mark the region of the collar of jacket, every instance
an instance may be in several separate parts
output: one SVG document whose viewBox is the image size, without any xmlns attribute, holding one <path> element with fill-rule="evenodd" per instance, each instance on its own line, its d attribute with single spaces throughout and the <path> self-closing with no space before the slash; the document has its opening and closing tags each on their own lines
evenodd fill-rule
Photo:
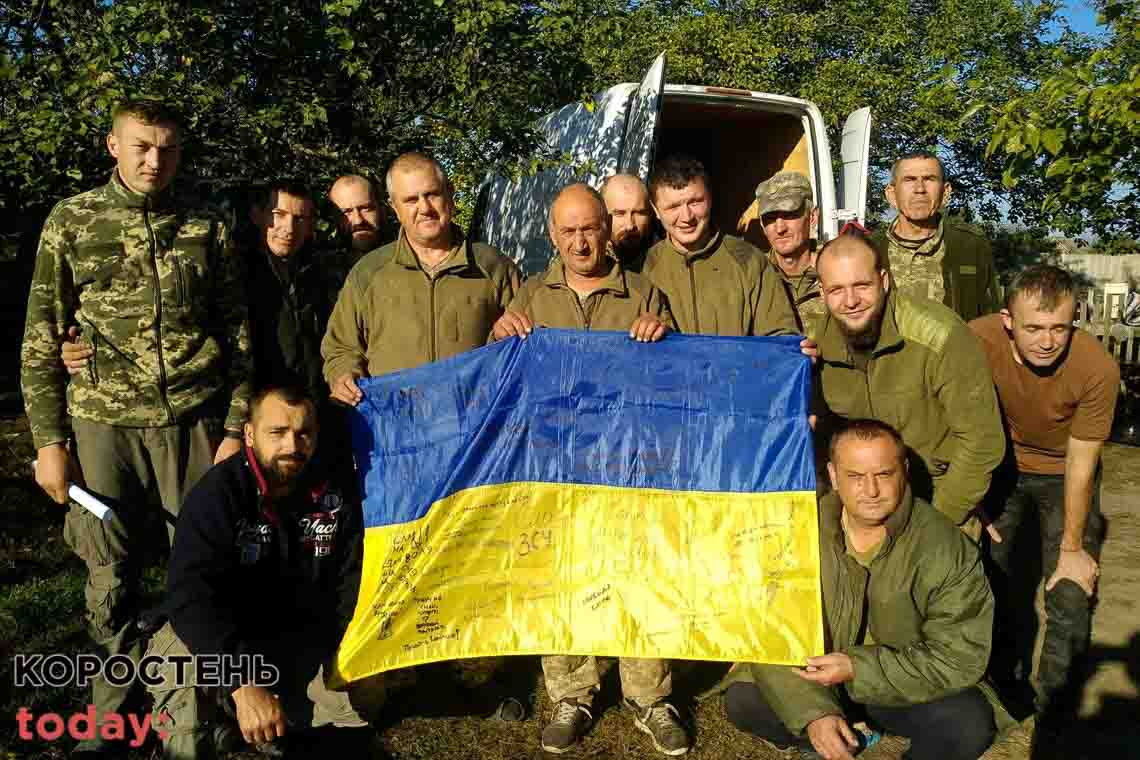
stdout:
<svg viewBox="0 0 1140 760">
<path fill-rule="evenodd" d="M 157 193 L 149 195 L 135 192 L 124 184 L 116 168 L 105 186 L 105 195 L 111 206 L 115 208 L 130 208 L 158 210 L 173 206 L 175 194 L 172 183 Z"/>
<path fill-rule="evenodd" d="M 466 238 L 461 228 L 454 224 L 450 226 L 453 245 L 448 255 L 449 263 L 438 271 L 440 272 L 454 269 L 467 268 L 473 265 L 469 242 Z M 394 259 L 395 263 L 408 269 L 424 269 L 407 239 L 405 231 L 401 228 L 399 234 Z M 457 250 L 459 255 L 452 259 Z"/>
<path fill-rule="evenodd" d="M 669 248 L 678 255 L 685 259 L 707 258 L 714 254 L 719 248 L 724 238 L 723 233 L 716 227 L 712 225 L 712 234 L 708 242 L 703 246 L 697 250 L 688 252 L 680 250 L 675 246 L 670 238 L 666 237 L 665 241 Z"/>
<path fill-rule="evenodd" d="M 821 543 L 831 542 L 841 554 L 845 552 L 844 535 L 841 518 L 842 510 L 842 503 L 837 493 L 832 491 L 820 501 L 821 521 Z M 905 532 L 913 512 L 914 501 L 909 482 L 905 487 L 901 503 L 886 521 L 886 537 L 878 557 L 886 556 L 901 535 Z"/>
<path fill-rule="evenodd" d="M 628 290 L 623 269 L 619 260 L 611 259 L 613 264 L 609 272 L 598 287 L 593 292 L 609 291 L 623 297 L 628 294 Z M 565 275 L 565 265 L 559 256 L 555 256 L 548 268 L 543 279 L 544 285 L 553 288 L 569 288 Z"/>
<path fill-rule="evenodd" d="M 776 254 L 769 250 L 768 257 L 769 263 L 786 283 L 794 286 L 796 277 L 806 281 L 809 285 L 814 285 L 818 280 L 818 274 L 814 265 L 810 265 L 799 275 L 794 276 L 786 274 L 779 265 Z"/>
<path fill-rule="evenodd" d="M 939 211 L 938 225 L 934 234 L 930 237 L 919 240 L 911 240 L 898 236 L 896 230 L 898 222 L 897 217 L 888 227 L 887 234 L 890 239 L 898 245 L 914 252 L 924 254 L 932 253 L 938 246 L 944 238 L 946 227 L 946 215 Z"/>
<path fill-rule="evenodd" d="M 312 240 L 309 240 L 296 252 L 285 258 L 290 278 L 294 278 L 299 274 L 303 272 L 314 262 L 316 257 L 312 250 L 314 246 Z M 271 271 L 278 273 L 275 264 L 278 259 L 268 248 L 263 241 L 258 247 Z"/>
<path fill-rule="evenodd" d="M 272 502 L 269 492 L 268 482 L 251 447 L 243 443 L 243 449 L 247 465 L 254 478 L 259 498 L 259 511 L 271 523 L 277 527 L 280 523 L 280 518 Z M 308 497 L 309 502 L 316 504 L 329 488 L 330 483 L 325 479 L 313 485 L 309 485 L 303 482 L 301 493 Z"/>
<path fill-rule="evenodd" d="M 844 364 L 853 366 L 853 362 L 847 341 L 836 319 L 828 314 L 818 341 L 822 361 L 834 364 Z M 895 291 L 892 287 L 887 294 L 879 339 L 872 352 L 872 356 L 876 357 L 902 344 L 903 340 L 898 328 L 895 309 Z"/>
</svg>

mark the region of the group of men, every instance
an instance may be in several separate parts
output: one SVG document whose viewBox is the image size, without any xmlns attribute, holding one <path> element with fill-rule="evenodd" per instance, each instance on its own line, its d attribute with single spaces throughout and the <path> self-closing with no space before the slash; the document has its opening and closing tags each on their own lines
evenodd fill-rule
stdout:
<svg viewBox="0 0 1140 760">
<path fill-rule="evenodd" d="M 117 166 L 107 185 L 60 202 L 44 225 L 30 297 L 23 349 L 23 388 L 37 453 L 37 482 L 62 505 L 71 482 L 81 482 L 116 508 L 109 523 L 72 504 L 64 535 L 86 565 L 89 630 L 104 654 L 143 655 L 137 593 L 148 490 L 156 489 L 173 532 L 166 603 L 149 631 L 151 652 L 264 656 L 283 673 L 277 685 L 238 681 L 199 689 L 183 674 L 165 673 L 154 706 L 167 717 L 166 756 L 196 759 L 225 745 L 228 724 L 248 743 L 268 745 L 324 725 L 355 755 L 369 745 L 367 722 L 384 698 L 377 678 L 340 693 L 324 688 L 323 671 L 354 609 L 362 555 L 359 498 L 345 463 L 344 408 L 361 402 L 359 379 L 422 365 L 542 327 L 627 331 L 632 340 L 656 342 L 672 331 L 727 336 L 807 335 L 800 347 L 817 366 L 816 430 L 831 489 L 820 501 L 821 567 L 829 654 L 795 668 L 741 664 L 721 684 L 730 721 L 767 741 L 830 760 L 850 758 L 860 749 L 856 717 L 913 739 L 908 758 L 976 757 L 994 737 L 994 713 L 980 686 L 987 671 L 1003 682 L 1028 682 L 1031 669 L 1019 616 L 1033 604 L 1020 590 L 1021 555 L 1009 551 L 1023 523 L 1040 522 L 1048 612 L 1035 707 L 1046 722 L 1063 713 L 1073 664 L 1088 643 L 1101 528 L 1097 496 L 1100 448 L 1111 426 L 1120 370 L 1093 337 L 1073 328 L 1074 282 L 1065 271 L 1044 265 L 1018 272 L 1000 305 L 992 257 L 985 239 L 944 215 L 949 186 L 937 157 L 921 153 L 895 162 L 886 194 L 899 217 L 876 239 L 849 233 L 817 246 L 818 215 L 808 177 L 783 171 L 757 187 L 757 207 L 770 251 L 721 232 L 712 221 L 713 179 L 692 157 L 657 160 L 648 184 L 629 174 L 563 188 L 549 205 L 548 226 L 555 253 L 546 270 L 524 281 L 515 263 L 456 226 L 452 187 L 441 164 L 422 153 L 403 154 L 388 167 L 384 190 L 401 228 L 397 240 L 380 246 L 382 207 L 376 186 L 355 174 L 337 180 L 328 195 L 339 210 L 344 251 L 322 256 L 313 245 L 314 200 L 302 186 L 274 183 L 253 199 L 251 239 L 236 242 L 227 216 L 174 187 L 182 131 L 176 115 L 158 104 L 140 100 L 119 106 L 106 144 Z M 554 713 L 542 730 L 542 748 L 559 754 L 575 747 L 591 723 L 600 674 L 594 658 L 558 655 L 541 658 Z M 624 701 L 660 752 L 683 755 L 692 743 L 672 704 L 669 661 L 624 658 L 619 663 Z M 98 680 L 92 697 L 100 716 L 131 709 L 131 691 Z M 98 755 L 110 748 L 99 739 L 79 748 Z"/>
</svg>

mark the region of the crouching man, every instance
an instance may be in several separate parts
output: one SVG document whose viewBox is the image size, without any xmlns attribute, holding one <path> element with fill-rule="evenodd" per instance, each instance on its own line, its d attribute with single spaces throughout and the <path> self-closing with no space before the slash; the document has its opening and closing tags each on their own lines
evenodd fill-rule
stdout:
<svg viewBox="0 0 1140 760">
<path fill-rule="evenodd" d="M 315 740 L 307 729 L 328 726 L 346 729 L 323 731 L 322 748 L 346 752 L 345 757 L 367 756 L 374 733 L 358 711 L 362 690 L 351 693 L 329 691 L 323 678 L 356 605 L 363 552 L 360 501 L 309 466 L 317 447 L 318 425 L 314 402 L 302 390 L 275 388 L 256 393 L 244 431 L 243 452 L 212 468 L 190 493 L 182 510 L 169 563 L 165 610 L 169 621 L 152 639 L 147 655 L 158 657 L 161 683 L 152 687 L 156 725 L 164 732 L 164 757 L 185 760 L 216 756 L 215 738 L 234 718 L 246 743 L 288 748 L 291 755 Z M 272 683 L 256 682 L 257 669 L 227 668 L 227 664 L 248 664 L 257 656 L 277 671 Z M 192 655 L 192 666 L 179 669 L 176 656 Z M 382 695 L 373 687 L 369 696 L 374 700 Z M 206 663 L 222 665 L 207 672 Z"/>
<path fill-rule="evenodd" d="M 558 252 L 545 274 L 529 278 L 492 330 L 492 341 L 514 336 L 525 338 L 536 326 L 567 329 L 627 331 L 631 339 L 641 342 L 657 342 L 670 331 L 674 322 L 664 295 L 643 276 L 625 269 L 611 252 L 609 215 L 601 195 L 585 184 L 573 184 L 563 189 L 554 200 L 549 215 L 550 236 Z M 542 732 L 541 745 L 546 752 L 561 754 L 573 749 L 592 721 L 593 698 L 601 681 L 594 656 L 554 655 L 541 658 L 547 690 L 554 705 L 553 716 Z M 620 658 L 619 663 L 623 695 L 638 728 L 648 734 L 657 750 L 668 755 L 685 754 L 691 745 L 678 719 L 676 709 L 666 701 L 671 694 L 671 669 L 669 660 Z"/>
<path fill-rule="evenodd" d="M 884 422 L 854 419 L 844 424 L 831 439 L 829 473 L 834 490 L 820 501 L 820 551 L 826 639 L 831 653 L 809 659 L 805 668 L 765 665 L 739 665 L 724 696 L 729 720 L 737 727 L 782 747 L 795 746 L 805 757 L 850 760 L 861 746 L 852 727 L 852 713 L 859 709 L 875 727 L 912 739 L 906 760 L 973 760 L 983 753 L 995 734 L 993 710 L 978 686 L 990 653 L 994 605 L 977 546 L 927 503 L 913 498 L 908 484 L 905 451 L 900 435 Z"/>
</svg>

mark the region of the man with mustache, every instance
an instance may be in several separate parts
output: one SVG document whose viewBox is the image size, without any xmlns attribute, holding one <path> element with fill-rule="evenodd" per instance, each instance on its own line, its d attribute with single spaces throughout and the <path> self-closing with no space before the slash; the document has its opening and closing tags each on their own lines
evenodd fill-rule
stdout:
<svg viewBox="0 0 1140 760">
<path fill-rule="evenodd" d="M 329 192 L 329 198 L 340 214 L 337 221 L 338 233 L 345 242 L 348 257 L 346 271 L 351 268 L 364 254 L 381 246 L 381 226 L 384 221 L 384 211 L 374 185 L 370 180 L 358 175 L 346 175 L 336 179 Z"/>
<path fill-rule="evenodd" d="M 892 277 L 899 292 L 914 297 L 927 298 L 943 303 L 967 321 L 999 309 L 996 271 L 990 244 L 976 229 L 957 220 L 947 218 L 943 211 L 952 189 L 940 158 L 930 153 L 920 152 L 903 156 L 894 163 L 885 193 L 887 200 L 898 212 L 898 216 L 889 226 L 885 234 L 876 236 L 875 246 L 887 256 Z"/>
<path fill-rule="evenodd" d="M 496 326 L 492 337 L 518 336 L 524 338 L 538 325 L 552 328 L 626 331 L 631 339 L 643 342 L 659 342 L 673 326 L 667 300 L 649 281 L 607 254 L 610 235 L 608 208 L 601 195 L 586 184 L 573 184 L 558 192 L 549 213 L 549 234 L 558 253 L 544 274 L 529 278 Z M 592 721 L 593 698 L 601 685 L 596 660 L 593 656 L 549 655 L 541 658 L 547 690 L 554 705 L 553 716 L 542 732 L 541 745 L 545 751 L 560 754 L 571 750 Z M 671 663 L 667 660 L 648 658 L 619 658 L 619 665 L 624 703 L 633 713 L 636 726 L 650 736 L 657 751 L 674 756 L 686 753 L 690 745 L 675 708 L 665 700 L 671 695 Z"/>
<path fill-rule="evenodd" d="M 849 718 L 852 704 L 864 707 L 869 720 L 885 731 L 911 739 L 907 760 L 974 760 L 986 750 L 995 735 L 994 710 L 979 687 L 989 657 L 994 604 L 978 547 L 926 502 L 916 497 L 909 487 L 906 448 L 898 432 L 881 421 L 862 419 L 845 422 L 831 438 L 828 471 L 834 490 L 820 501 L 820 560 L 826 637 L 832 652 L 808 659 L 804 667 L 740 664 L 725 678 L 725 706 L 730 723 L 772 744 L 799 750 L 799 757 L 850 760 L 864 747 Z"/>
<path fill-rule="evenodd" d="M 141 655 L 135 622 L 143 549 L 149 542 L 149 490 L 156 489 L 172 525 L 185 494 L 212 464 L 238 450 L 250 392 L 252 369 L 242 269 L 225 215 L 175 183 L 183 136 L 179 115 L 158 101 L 134 100 L 116 106 L 106 144 L 116 166 L 105 185 L 57 203 L 44 224 L 30 290 L 22 352 L 22 389 L 37 455 L 36 481 L 56 503 L 68 504 L 68 484 L 85 482 L 88 489 L 114 504 L 116 518 L 108 524 L 73 503 L 64 522 L 64 539 L 88 567 L 86 598 L 89 631 L 103 657 Z M 101 727 L 108 712 L 122 716 L 130 711 L 131 687 L 113 685 L 99 676 L 91 693 Z M 81 369 L 69 378 L 60 354 L 61 343 L 80 334 Z M 81 743 L 74 754 L 98 756 L 112 749 L 98 738 Z"/>
<path fill-rule="evenodd" d="M 1005 451 L 1005 439 L 993 386 L 979 341 L 960 318 L 943 305 L 897 293 L 881 255 L 862 235 L 843 235 L 822 247 L 816 263 L 828 316 L 820 327 L 820 385 L 825 404 L 832 413 L 846 419 L 874 418 L 894 426 L 918 459 L 911 461 L 911 482 L 917 496 L 931 501 L 934 507 L 977 538 L 981 524 L 973 516 Z"/>
<path fill-rule="evenodd" d="M 155 721 L 164 731 L 164 757 L 180 760 L 215 757 L 222 748 L 214 746 L 215 725 L 235 718 L 245 743 L 295 751 L 305 748 L 347 757 L 368 757 L 374 734 L 360 714 L 365 698 L 372 700 L 367 711 L 376 709 L 383 690 L 356 685 L 346 693 L 328 690 L 323 678 L 356 606 L 363 553 L 363 531 L 359 500 L 313 461 L 320 437 L 315 403 L 302 388 L 276 387 L 260 391 L 253 399 L 242 452 L 210 470 L 188 496 L 180 517 L 169 565 L 164 611 L 169 620 L 152 638 L 147 654 L 162 657 L 152 685 Z M 276 669 L 276 675 L 256 670 L 215 670 L 216 682 L 204 685 L 205 671 L 192 668 L 180 674 L 173 656 L 220 657 L 232 665 L 257 655 Z M 334 726 L 313 737 L 309 728 Z"/>
<path fill-rule="evenodd" d="M 998 472 L 987 503 L 996 518 L 990 552 L 998 571 L 1000 655 L 994 658 L 998 677 L 1006 685 L 1028 682 L 1037 620 L 1034 600 L 1038 577 L 1024 577 L 1035 569 L 1016 547 L 1023 526 L 1040 525 L 1030 540 L 1040 540 L 1041 573 L 1045 580 L 1046 624 L 1038 671 L 1039 686 L 1035 701 L 1038 728 L 1062 725 L 1076 717 L 1069 680 L 1074 661 L 1088 650 L 1092 599 L 1100 572 L 1098 562 L 1105 525 L 1099 509 L 1100 451 L 1111 430 L 1120 381 L 1120 367 L 1095 337 L 1073 326 L 1076 287 L 1071 273 L 1056 266 L 1037 265 L 1017 273 L 1006 294 L 1006 306 L 999 314 L 983 317 L 969 323 L 985 349 L 1012 446 L 1012 455 Z"/>
<path fill-rule="evenodd" d="M 814 338 L 826 312 L 815 267 L 815 242 L 813 233 L 818 223 L 818 212 L 814 205 L 810 179 L 798 172 L 784 170 L 759 185 L 756 190 L 757 212 L 770 248 L 769 259 L 781 275 L 791 294 L 801 332 Z"/>
<path fill-rule="evenodd" d="M 611 240 L 613 251 L 626 271 L 641 272 L 648 249 L 655 243 L 654 216 L 648 189 L 639 177 L 628 174 L 617 174 L 609 177 L 603 182 L 600 191 L 610 218 Z"/>
</svg>

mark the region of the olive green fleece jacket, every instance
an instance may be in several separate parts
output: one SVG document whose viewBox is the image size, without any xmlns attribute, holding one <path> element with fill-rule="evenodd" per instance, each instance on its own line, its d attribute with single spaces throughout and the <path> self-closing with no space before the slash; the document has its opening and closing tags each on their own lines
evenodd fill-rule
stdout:
<svg viewBox="0 0 1140 760">
<path fill-rule="evenodd" d="M 522 282 L 517 266 L 491 246 L 467 241 L 458 228 L 453 228 L 454 249 L 433 277 L 424 271 L 402 232 L 396 241 L 364 255 L 351 270 L 336 302 L 321 346 L 325 378 L 331 386 L 342 375 L 376 376 L 440 360 L 484 345 L 492 326 L 508 306 Z"/>
<path fill-rule="evenodd" d="M 867 569 L 847 552 L 841 518 L 842 505 L 836 492 L 827 495 L 820 501 L 820 557 L 827 651 L 846 653 L 853 660 L 854 678 L 841 687 L 850 699 L 859 704 L 898 706 L 927 703 L 980 684 L 990 655 L 994 602 L 977 545 L 924 501 L 913 499 L 908 487 L 899 508 L 887 520 L 885 541 Z M 793 666 L 746 664 L 735 667 L 718 689 L 737 681 L 753 682 L 789 730 L 801 735 L 809 723 L 828 714 L 844 714 L 840 691 L 801 679 Z M 872 644 L 863 644 L 860 632 L 865 628 Z"/>
<path fill-rule="evenodd" d="M 564 265 L 560 257 L 555 257 L 545 273 L 533 276 L 526 281 L 510 305 L 509 310 L 526 314 L 536 326 L 572 329 L 626 331 L 642 314 L 651 314 L 659 318 L 673 330 L 675 326 L 668 303 L 661 292 L 644 277 L 635 272 L 625 271 L 620 263 L 615 262 L 600 287 L 584 299 L 579 299 L 577 293 L 566 284 Z"/>
<path fill-rule="evenodd" d="M 1005 450 L 1005 437 L 991 375 L 980 342 L 963 321 L 947 307 L 925 299 L 912 299 L 892 291 L 887 297 L 879 339 L 863 369 L 858 368 L 838 323 L 830 315 L 824 320 L 817 337 L 820 350 L 820 386 L 827 410 L 845 419 L 873 417 L 897 428 L 907 446 L 921 459 L 934 483 L 933 506 L 957 524 L 965 522 L 987 491 L 993 471 L 1002 460 Z"/>
<path fill-rule="evenodd" d="M 658 288 L 665 293 L 680 331 L 691 334 L 747 336 L 793 335 L 799 332 L 795 312 L 782 279 L 764 254 L 745 240 L 717 232 L 704 248 L 687 254 L 679 251 L 667 240 L 659 242 L 648 251 L 641 272 Z"/>
</svg>

